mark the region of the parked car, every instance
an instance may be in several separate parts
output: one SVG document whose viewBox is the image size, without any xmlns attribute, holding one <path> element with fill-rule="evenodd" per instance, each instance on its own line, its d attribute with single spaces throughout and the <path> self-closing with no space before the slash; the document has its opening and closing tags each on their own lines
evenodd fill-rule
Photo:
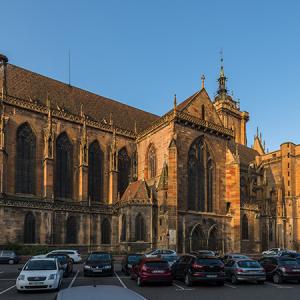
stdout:
<svg viewBox="0 0 300 300">
<path fill-rule="evenodd" d="M 224 265 L 222 261 L 216 257 L 195 255 L 190 254 L 181 256 L 177 262 L 172 265 L 172 271 L 174 278 L 183 279 L 187 286 L 192 286 L 196 282 L 210 282 L 214 283 L 218 285 L 224 285 L 225 277 L 224 269 Z"/>
<path fill-rule="evenodd" d="M 57 258 L 48 258 L 38 259 L 34 258 L 29 260 L 22 269 L 16 281 L 16 287 L 19 292 L 31 290 L 59 290 L 61 283 L 63 275 L 63 269 L 59 265 Z"/>
<path fill-rule="evenodd" d="M 265 256 L 272 256 L 276 255 L 280 252 L 287 250 L 283 248 L 273 248 L 262 252 L 262 255 Z"/>
<path fill-rule="evenodd" d="M 34 258 L 44 258 L 48 256 L 46 255 L 57 253 L 61 253 L 69 255 L 73 262 L 73 264 L 76 263 L 80 263 L 82 260 L 80 252 L 77 250 L 70 250 L 63 249 L 59 250 L 54 250 L 48 253 L 47 254 L 34 256 Z"/>
<path fill-rule="evenodd" d="M 168 256 L 164 256 L 163 259 L 167 261 L 169 265 L 169 267 L 173 267 L 171 266 L 180 258 L 177 256 L 172 255 Z"/>
<path fill-rule="evenodd" d="M 63 276 L 66 277 L 73 273 L 73 262 L 71 258 L 66 254 L 62 253 L 52 253 L 45 256 L 48 258 L 56 258 L 58 261 L 60 265 L 63 269 Z"/>
<path fill-rule="evenodd" d="M 121 264 L 122 268 L 122 271 L 127 275 L 129 275 L 133 265 L 139 264 L 140 260 L 145 256 L 142 254 L 130 253 L 132 254 L 127 254 L 123 259 Z"/>
<path fill-rule="evenodd" d="M 157 258 L 143 258 L 138 265 L 133 266 L 131 273 L 131 279 L 136 279 L 138 286 L 142 286 L 146 283 L 153 282 L 163 282 L 171 285 L 173 280 L 171 269 L 169 266 L 168 262 L 158 256 Z"/>
<path fill-rule="evenodd" d="M 119 299 L 126 300 L 139 300 L 146 299 L 141 296 L 135 292 L 129 289 L 125 289 L 121 287 L 113 285 L 98 285 L 96 286 L 80 286 L 64 289 L 58 293 L 56 300 L 80 300 L 84 299 L 93 300 L 121 300 Z"/>
<path fill-rule="evenodd" d="M 84 276 L 95 275 L 107 275 L 111 276 L 114 272 L 114 268 L 112 256 L 110 253 L 106 252 L 92 252 L 88 256 L 83 268 L 84 270 Z"/>
<path fill-rule="evenodd" d="M 232 260 L 251 259 L 248 256 L 237 253 L 229 253 L 225 255 L 224 255 L 222 259 L 224 263 L 226 263 Z"/>
<path fill-rule="evenodd" d="M 145 257 L 151 258 L 152 257 L 156 257 L 161 256 L 159 257 L 169 256 L 174 255 L 172 256 L 177 256 L 177 255 L 176 251 L 168 249 L 154 249 L 156 250 L 152 250 L 145 254 Z"/>
<path fill-rule="evenodd" d="M 246 281 L 257 282 L 258 284 L 262 284 L 265 282 L 266 278 L 266 273 L 264 269 L 261 264 L 257 261 L 249 259 L 235 259 L 237 260 L 232 260 L 228 261 L 225 265 L 225 274 L 227 279 L 231 280 L 231 283 L 236 284 L 240 282 L 241 281 Z"/>
<path fill-rule="evenodd" d="M 19 258 L 14 251 L 10 250 L 0 250 L 0 263 L 2 263 L 15 264 L 19 262 Z"/>
<path fill-rule="evenodd" d="M 295 258 L 289 257 L 280 256 L 278 257 L 265 257 L 260 260 L 260 262 L 264 269 L 265 269 L 267 278 L 272 279 L 274 283 L 280 284 L 284 281 L 291 280 L 297 280 L 300 284 L 300 266 Z"/>
<path fill-rule="evenodd" d="M 200 250 L 192 252 L 192 254 L 198 255 L 211 256 L 215 257 L 216 255 L 217 254 L 213 251 L 209 250 Z"/>
</svg>

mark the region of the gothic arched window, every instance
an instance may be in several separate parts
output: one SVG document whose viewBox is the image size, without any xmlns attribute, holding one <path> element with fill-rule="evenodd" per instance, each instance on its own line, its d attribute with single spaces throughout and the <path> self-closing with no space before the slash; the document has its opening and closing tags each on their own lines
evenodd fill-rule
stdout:
<svg viewBox="0 0 300 300">
<path fill-rule="evenodd" d="M 249 234 L 248 221 L 248 217 L 245 215 L 243 215 L 242 220 L 242 239 L 244 240 L 248 240 L 249 238 Z"/>
<path fill-rule="evenodd" d="M 32 244 L 36 242 L 36 228 L 35 223 L 36 225 L 35 218 L 32 212 L 28 212 L 25 217 L 24 222 L 24 243 Z"/>
<path fill-rule="evenodd" d="M 102 201 L 103 199 L 103 153 L 99 145 L 98 141 L 94 141 L 89 147 L 89 155 L 88 160 L 89 164 L 88 171 L 88 197 L 93 201 Z"/>
<path fill-rule="evenodd" d="M 202 136 L 194 142 L 190 148 L 188 155 L 188 209 L 192 210 L 205 211 L 205 167 L 204 144 Z"/>
<path fill-rule="evenodd" d="M 118 177 L 118 192 L 120 195 L 121 198 L 126 189 L 129 184 L 131 160 L 129 156 L 125 147 L 123 147 L 118 153 L 118 172 L 119 170 Z"/>
<path fill-rule="evenodd" d="M 122 220 L 121 235 L 120 239 L 122 242 L 126 241 L 126 229 L 127 225 L 126 218 L 125 214 L 123 215 L 122 216 Z"/>
<path fill-rule="evenodd" d="M 245 177 L 242 176 L 240 179 L 240 199 L 242 203 L 246 201 L 247 199 L 247 183 Z"/>
<path fill-rule="evenodd" d="M 77 242 L 77 233 L 78 229 L 77 226 L 77 222 L 75 216 L 70 216 L 67 218 L 66 227 L 66 236 L 65 240 L 67 244 L 76 244 Z"/>
<path fill-rule="evenodd" d="M 35 194 L 36 168 L 36 137 L 28 123 L 24 123 L 17 129 L 16 140 L 16 154 L 15 177 L 15 192 L 18 193 L 31 194 Z"/>
<path fill-rule="evenodd" d="M 205 107 L 203 104 L 201 107 L 201 111 L 202 119 L 205 120 Z"/>
<path fill-rule="evenodd" d="M 111 244 L 111 226 L 109 221 L 106 217 L 102 222 L 101 227 L 101 243 L 104 244 Z"/>
<path fill-rule="evenodd" d="M 147 161 L 148 159 L 148 178 L 150 179 L 156 176 L 156 153 L 155 149 L 153 145 L 152 145 L 149 147 Z"/>
<path fill-rule="evenodd" d="M 61 133 L 57 139 L 56 144 L 56 154 L 55 183 L 56 181 L 55 190 L 55 196 L 61 198 L 72 198 L 73 178 L 73 147 L 66 133 Z"/>
<path fill-rule="evenodd" d="M 207 164 L 207 201 L 207 211 L 209 212 L 213 212 L 213 163 L 211 158 L 209 158 Z"/>
<path fill-rule="evenodd" d="M 144 219 L 141 213 L 140 213 L 136 216 L 135 221 L 135 240 L 138 241 L 145 241 L 145 224 Z"/>
</svg>

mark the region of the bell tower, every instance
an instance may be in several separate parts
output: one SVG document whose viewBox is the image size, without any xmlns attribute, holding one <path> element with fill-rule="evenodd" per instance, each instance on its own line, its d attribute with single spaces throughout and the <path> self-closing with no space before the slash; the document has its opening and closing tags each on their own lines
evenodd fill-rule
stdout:
<svg viewBox="0 0 300 300">
<path fill-rule="evenodd" d="M 214 100 L 214 104 L 215 108 L 221 119 L 223 123 L 224 127 L 233 130 L 235 137 L 235 142 L 243 145 L 247 145 L 246 126 L 247 121 L 248 123 L 249 117 L 249 113 L 245 111 L 241 111 L 240 108 L 239 102 L 234 100 L 232 96 L 228 95 L 228 92 L 226 86 L 227 78 L 225 75 L 223 63 L 223 58 L 221 55 L 221 67 L 219 76 L 218 81 L 219 86 L 218 89 L 217 94 Z"/>
</svg>

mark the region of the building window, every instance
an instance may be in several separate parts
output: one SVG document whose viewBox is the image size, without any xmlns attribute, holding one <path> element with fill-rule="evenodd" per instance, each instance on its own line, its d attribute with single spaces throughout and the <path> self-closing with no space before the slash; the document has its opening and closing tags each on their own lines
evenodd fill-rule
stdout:
<svg viewBox="0 0 300 300">
<path fill-rule="evenodd" d="M 36 168 L 36 137 L 28 123 L 25 123 L 18 128 L 16 138 L 16 155 L 15 178 L 15 193 L 31 194 L 35 194 Z"/>
<path fill-rule="evenodd" d="M 247 216 L 245 214 L 242 218 L 242 240 L 248 240 L 249 238 L 248 220 Z"/>
<path fill-rule="evenodd" d="M 102 222 L 101 227 L 101 243 L 104 244 L 111 244 L 111 226 L 109 221 L 106 217 Z"/>
<path fill-rule="evenodd" d="M 272 242 L 273 240 L 273 223 L 270 219 L 269 226 L 269 241 Z"/>
<path fill-rule="evenodd" d="M 201 107 L 201 115 L 203 120 L 205 120 L 205 107 L 203 104 Z"/>
<path fill-rule="evenodd" d="M 72 198 L 73 178 L 73 147 L 66 133 L 61 133 L 57 139 L 56 144 L 56 162 L 55 175 L 56 181 L 55 188 L 55 193 L 56 197 L 63 198 Z"/>
<path fill-rule="evenodd" d="M 149 179 L 155 177 L 156 175 L 156 153 L 155 149 L 153 145 L 151 145 L 148 151 L 148 177 Z"/>
<path fill-rule="evenodd" d="M 145 224 L 143 216 L 140 213 L 136 216 L 135 221 L 135 240 L 138 241 L 145 241 Z"/>
<path fill-rule="evenodd" d="M 188 155 L 188 209 L 198 211 L 204 211 L 213 212 L 213 204 L 214 170 L 214 163 L 207 146 L 204 142 L 203 137 L 199 137 L 191 146 Z"/>
<path fill-rule="evenodd" d="M 94 201 L 98 201 L 102 202 L 103 200 L 103 153 L 99 145 L 98 141 L 94 141 L 89 147 L 89 156 L 88 160 L 89 164 L 88 171 L 88 196 L 90 200 Z"/>
<path fill-rule="evenodd" d="M 24 243 L 31 244 L 35 243 L 36 241 L 36 232 L 35 227 L 36 229 L 35 222 L 35 218 L 32 212 L 28 212 L 25 217 L 24 222 Z"/>
<path fill-rule="evenodd" d="M 124 215 L 122 215 L 122 222 L 121 235 L 120 239 L 122 242 L 126 241 L 126 226 L 127 228 L 126 220 L 126 216 Z"/>
<path fill-rule="evenodd" d="M 240 179 L 240 199 L 242 203 L 246 202 L 247 198 L 248 198 L 247 191 L 247 182 L 245 178 L 245 177 L 242 176 Z"/>
<path fill-rule="evenodd" d="M 67 218 L 66 225 L 66 239 L 65 237 L 66 244 L 76 244 L 77 242 L 77 231 L 78 233 L 77 222 L 75 216 L 70 216 Z"/>
<path fill-rule="evenodd" d="M 129 184 L 130 174 L 131 159 L 130 158 L 125 147 L 123 147 L 118 153 L 118 172 L 119 170 L 118 177 L 118 192 L 120 195 L 121 198 L 126 189 Z"/>
</svg>

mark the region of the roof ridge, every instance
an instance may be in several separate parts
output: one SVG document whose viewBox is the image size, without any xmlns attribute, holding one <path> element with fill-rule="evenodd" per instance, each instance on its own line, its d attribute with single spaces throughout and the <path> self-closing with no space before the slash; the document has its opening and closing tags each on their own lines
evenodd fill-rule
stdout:
<svg viewBox="0 0 300 300">
<path fill-rule="evenodd" d="M 46 79 L 54 81 L 67 87 L 77 89 L 85 93 L 91 94 L 98 97 L 102 97 L 105 100 L 111 101 L 122 105 L 135 110 L 138 111 L 139 111 L 152 115 L 152 116 L 160 118 L 161 116 L 155 114 L 147 111 L 127 104 L 114 99 L 109 98 L 88 90 L 86 90 L 77 86 L 69 85 L 69 84 L 51 77 L 32 71 L 27 69 L 23 67 L 18 66 L 10 63 L 6 64 L 9 65 L 15 68 L 20 69 L 26 72 L 33 74 L 33 75 L 42 77 Z"/>
</svg>

